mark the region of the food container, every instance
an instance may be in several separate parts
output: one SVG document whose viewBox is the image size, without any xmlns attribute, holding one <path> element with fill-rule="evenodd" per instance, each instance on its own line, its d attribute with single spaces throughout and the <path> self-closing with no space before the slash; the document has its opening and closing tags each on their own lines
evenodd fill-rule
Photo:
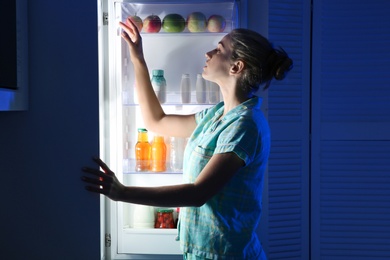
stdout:
<svg viewBox="0 0 390 260">
<path fill-rule="evenodd" d="M 173 209 L 157 209 L 157 213 L 156 217 L 155 228 L 175 228 L 175 226 L 173 214 Z"/>
<path fill-rule="evenodd" d="M 134 220 L 133 227 L 136 228 L 153 228 L 153 227 L 155 223 L 155 219 L 154 208 L 150 206 L 140 205 L 135 205 L 134 214 Z"/>
</svg>

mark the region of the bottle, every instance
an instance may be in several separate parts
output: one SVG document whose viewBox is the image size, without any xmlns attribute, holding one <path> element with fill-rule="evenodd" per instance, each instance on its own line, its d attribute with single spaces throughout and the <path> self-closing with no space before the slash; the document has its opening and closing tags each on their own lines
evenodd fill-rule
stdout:
<svg viewBox="0 0 390 260">
<path fill-rule="evenodd" d="M 177 172 L 182 171 L 183 167 L 183 154 L 185 147 L 185 138 L 179 137 L 170 137 L 169 142 L 170 151 L 169 154 L 169 161 L 171 170 Z"/>
<path fill-rule="evenodd" d="M 161 172 L 166 171 L 166 147 L 163 136 L 155 136 L 152 143 L 152 146 L 151 151 L 152 149 L 151 158 L 151 171 L 157 172 Z"/>
<path fill-rule="evenodd" d="M 144 128 L 138 128 L 138 139 L 135 148 L 136 165 L 135 168 L 136 171 L 148 171 L 150 170 L 151 150 L 151 146 L 148 140 L 148 131 Z"/>
<path fill-rule="evenodd" d="M 191 87 L 190 78 L 189 74 L 182 74 L 181 85 L 181 100 L 183 104 L 192 102 L 191 101 Z"/>
<path fill-rule="evenodd" d="M 151 83 L 157 97 L 161 104 L 166 102 L 166 81 L 164 77 L 164 70 L 158 69 L 152 71 L 152 76 Z"/>
<path fill-rule="evenodd" d="M 209 103 L 211 104 L 215 104 L 219 102 L 220 100 L 220 91 L 219 87 L 216 83 L 209 81 L 208 87 L 208 91 L 209 95 L 208 94 L 209 99 Z"/>
<path fill-rule="evenodd" d="M 201 74 L 197 74 L 196 87 L 196 95 L 197 103 L 200 104 L 205 104 L 207 100 L 207 95 L 206 82 L 203 78 Z"/>
<path fill-rule="evenodd" d="M 177 207 L 176 212 L 175 229 L 176 228 L 178 228 L 178 224 L 180 215 L 180 207 Z"/>
</svg>

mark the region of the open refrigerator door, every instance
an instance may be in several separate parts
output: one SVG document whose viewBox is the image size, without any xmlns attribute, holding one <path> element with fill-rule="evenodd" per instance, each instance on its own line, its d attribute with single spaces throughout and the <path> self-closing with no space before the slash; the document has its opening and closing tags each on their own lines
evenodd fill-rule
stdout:
<svg viewBox="0 0 390 260">
<path fill-rule="evenodd" d="M 138 129 L 145 127 L 142 120 L 136 92 L 134 72 L 126 42 L 122 40 L 119 22 L 135 16 L 139 17 L 143 25 L 141 32 L 144 54 L 151 76 L 154 70 L 162 70 L 166 83 L 161 91 L 164 98 L 161 102 L 165 113 L 186 114 L 194 113 L 222 101 L 218 87 L 213 83 L 199 80 L 197 75 L 201 73 L 206 60 L 205 53 L 215 48 L 223 36 L 238 26 L 238 5 L 236 1 L 168 1 L 126 1 L 104 0 L 103 5 L 106 20 L 105 39 L 101 41 L 103 45 L 103 60 L 104 84 L 102 92 L 101 111 L 104 116 L 104 122 L 101 126 L 103 134 L 102 157 L 124 185 L 141 186 L 158 186 L 182 183 L 182 170 L 172 165 L 172 137 L 164 137 L 166 148 L 165 170 L 161 171 L 146 170 L 141 172 L 136 170 L 136 159 L 135 148 L 138 138 Z M 182 259 L 176 228 L 156 228 L 160 208 L 140 207 L 134 204 L 108 201 L 108 209 L 105 216 L 110 243 L 107 254 L 107 259 Z M 196 18 L 203 13 L 205 25 L 191 24 L 194 13 Z M 159 31 L 150 22 L 150 16 L 157 16 L 161 22 Z M 172 20 L 171 27 L 167 26 L 170 17 L 178 18 L 178 14 L 185 20 L 185 24 L 174 24 L 177 19 Z M 188 81 L 186 87 L 189 92 L 183 97 L 183 77 Z M 173 211 L 172 218 L 177 219 L 177 208 L 162 210 Z M 181 145 L 174 153 L 179 154 L 183 153 L 184 145 Z M 150 144 L 156 134 L 148 131 Z M 215 28 L 208 28 L 207 24 L 214 24 Z M 141 225 L 142 220 L 147 223 L 154 225 Z M 216 22 L 211 21 L 217 16 Z"/>
</svg>

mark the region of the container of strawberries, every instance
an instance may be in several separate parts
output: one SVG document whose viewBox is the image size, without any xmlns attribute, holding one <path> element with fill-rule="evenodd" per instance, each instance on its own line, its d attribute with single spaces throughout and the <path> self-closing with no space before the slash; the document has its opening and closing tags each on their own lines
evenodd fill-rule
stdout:
<svg viewBox="0 0 390 260">
<path fill-rule="evenodd" d="M 175 228 L 175 226 L 173 214 L 173 209 L 157 209 L 157 213 L 155 225 L 155 228 Z"/>
</svg>

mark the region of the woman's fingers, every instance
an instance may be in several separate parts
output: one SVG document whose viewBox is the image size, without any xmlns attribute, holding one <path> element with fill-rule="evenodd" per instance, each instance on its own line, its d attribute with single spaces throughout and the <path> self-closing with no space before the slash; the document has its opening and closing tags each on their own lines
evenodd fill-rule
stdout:
<svg viewBox="0 0 390 260">
<path fill-rule="evenodd" d="M 138 41 L 139 37 L 139 33 L 138 29 L 133 22 L 129 19 L 127 19 L 127 23 L 119 22 L 119 24 L 123 30 L 122 34 L 121 34 L 124 39 L 129 43 L 135 43 Z"/>
<path fill-rule="evenodd" d="M 87 167 L 83 167 L 82 170 L 84 172 L 92 174 L 99 177 L 104 177 L 105 175 L 105 173 L 97 169 Z"/>
<path fill-rule="evenodd" d="M 110 169 L 100 158 L 96 157 L 94 157 L 93 160 L 103 169 L 104 173 L 109 175 L 111 176 L 115 174 L 110 170 Z"/>
<path fill-rule="evenodd" d="M 85 186 L 86 190 L 93 192 L 103 194 L 101 195 L 106 195 L 106 196 L 108 195 L 108 191 L 105 189 L 101 187 L 91 186 L 86 186 L 86 188 Z"/>
</svg>

